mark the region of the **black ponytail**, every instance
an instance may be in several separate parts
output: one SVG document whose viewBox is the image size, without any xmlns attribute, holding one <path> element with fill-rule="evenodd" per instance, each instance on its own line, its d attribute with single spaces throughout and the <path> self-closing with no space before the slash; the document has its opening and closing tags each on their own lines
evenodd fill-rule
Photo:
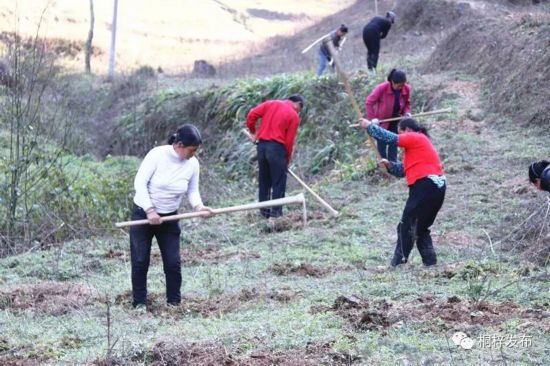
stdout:
<svg viewBox="0 0 550 366">
<path fill-rule="evenodd" d="M 392 69 L 388 75 L 387 78 L 388 81 L 391 81 L 397 84 L 404 83 L 407 81 L 406 75 L 405 72 L 397 69 Z"/>
<path fill-rule="evenodd" d="M 419 132 L 427 136 L 428 137 L 430 137 L 426 127 L 420 124 L 413 119 L 411 118 L 404 118 L 406 119 L 402 119 L 399 123 L 399 128 L 400 130 L 404 130 L 408 128 L 414 131 L 415 132 Z"/>
<path fill-rule="evenodd" d="M 550 162 L 545 160 L 541 160 L 531 164 L 529 167 L 529 179 L 531 183 L 535 183 L 535 179 L 540 179 L 543 171 L 550 165 Z"/>
<path fill-rule="evenodd" d="M 177 132 L 171 135 L 168 139 L 168 144 L 172 144 L 180 142 L 185 146 L 198 146 L 202 144 L 202 138 L 198 128 L 191 124 L 186 124 L 178 128 Z"/>
</svg>

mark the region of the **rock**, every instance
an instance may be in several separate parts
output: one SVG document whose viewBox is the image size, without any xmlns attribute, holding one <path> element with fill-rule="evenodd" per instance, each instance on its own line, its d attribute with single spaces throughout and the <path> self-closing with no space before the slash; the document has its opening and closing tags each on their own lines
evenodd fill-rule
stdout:
<svg viewBox="0 0 550 366">
<path fill-rule="evenodd" d="M 209 63 L 205 60 L 197 60 L 194 62 L 193 75 L 197 76 L 206 77 L 210 77 L 216 75 L 216 70 L 214 66 Z"/>
<path fill-rule="evenodd" d="M 469 109 L 466 114 L 467 118 L 475 122 L 479 122 L 483 120 L 485 116 L 483 111 L 481 109 L 477 108 L 472 108 L 474 109 Z"/>
</svg>

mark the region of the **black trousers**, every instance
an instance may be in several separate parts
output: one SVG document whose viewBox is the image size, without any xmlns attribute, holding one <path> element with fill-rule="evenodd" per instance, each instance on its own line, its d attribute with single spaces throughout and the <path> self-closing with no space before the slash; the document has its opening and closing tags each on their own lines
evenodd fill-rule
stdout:
<svg viewBox="0 0 550 366">
<path fill-rule="evenodd" d="M 395 145 L 391 146 L 377 139 L 377 147 L 381 157 L 390 161 L 393 162 L 397 161 L 397 146 Z M 397 134 L 398 132 L 398 121 L 390 122 L 389 127 L 388 125 L 388 130 Z"/>
<path fill-rule="evenodd" d="M 179 304 L 181 301 L 181 295 L 180 291 L 182 280 L 181 271 L 180 248 L 180 235 L 181 231 L 177 221 L 171 221 L 156 225 L 142 225 L 130 227 L 130 236 L 133 305 L 146 304 L 147 296 L 147 277 L 150 261 L 150 255 L 153 237 L 156 237 L 161 254 L 166 282 L 166 294 L 167 302 L 171 304 Z M 134 204 L 132 216 L 132 220 L 147 219 L 146 214 L 142 208 Z M 160 214 L 160 216 L 174 215 L 176 212 L 165 214 Z"/>
<path fill-rule="evenodd" d="M 368 69 L 372 70 L 376 69 L 377 65 L 380 48 L 380 35 L 365 28 L 363 31 L 363 40 L 365 45 L 367 49 L 367 61 Z"/>
<path fill-rule="evenodd" d="M 260 140 L 257 146 L 257 153 L 259 168 L 259 200 L 260 202 L 272 199 L 276 199 L 285 197 L 287 170 L 288 163 L 287 159 L 286 150 L 283 144 L 275 141 L 270 141 Z M 282 206 L 277 206 L 270 208 L 260 209 L 260 213 L 266 218 L 273 217 L 278 217 L 282 215 Z"/>
<path fill-rule="evenodd" d="M 437 263 L 437 260 L 431 237 L 429 228 L 433 223 L 444 201 L 446 186 L 438 188 L 434 182 L 428 178 L 424 178 L 415 182 L 409 189 L 409 195 L 402 216 L 401 220 L 397 228 L 398 239 L 391 265 L 394 266 L 406 262 L 414 245 L 415 240 L 424 265 L 433 265 Z"/>
</svg>

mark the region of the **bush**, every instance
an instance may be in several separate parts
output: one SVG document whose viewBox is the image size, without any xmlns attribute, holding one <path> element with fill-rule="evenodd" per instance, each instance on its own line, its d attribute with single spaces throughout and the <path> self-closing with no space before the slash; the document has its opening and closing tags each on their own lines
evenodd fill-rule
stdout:
<svg viewBox="0 0 550 366">
<path fill-rule="evenodd" d="M 283 99 L 294 93 L 301 93 L 306 98 L 306 106 L 301 114 L 301 122 L 292 163 L 303 171 L 313 174 L 322 173 L 332 168 L 337 161 L 351 163 L 357 156 L 356 151 L 366 139 L 364 132 L 348 128 L 348 124 L 357 122 L 348 94 L 343 93 L 343 89 L 336 76 L 317 78 L 307 74 L 280 75 L 263 79 L 240 80 L 231 85 L 199 92 L 188 93 L 173 91 L 158 93 L 143 103 L 135 112 L 127 114 L 117 122 L 115 141 L 128 141 L 130 148 L 125 153 L 143 155 L 152 147 L 160 143 L 183 122 L 196 123 L 203 133 L 205 155 L 214 163 L 221 163 L 226 177 L 231 180 L 249 179 L 254 171 L 255 150 L 252 145 L 244 143 L 248 140 L 241 132 L 248 112 L 259 103 L 271 99 Z M 373 86 L 382 80 L 372 80 L 367 83 L 365 75 L 357 74 L 352 80 L 352 88 L 360 106 Z"/>
<path fill-rule="evenodd" d="M 59 158 L 59 163 L 40 173 L 42 177 L 42 183 L 29 192 L 26 207 L 19 207 L 18 217 L 22 218 L 16 222 L 16 231 L 26 236 L 16 240 L 17 246 L 2 245 L 0 256 L 24 249 L 27 243 L 44 245 L 73 238 L 88 237 L 92 235 L 103 235 L 113 229 L 115 221 L 125 220 L 129 218 L 133 194 L 131 187 L 138 165 L 138 159 L 129 157 L 108 157 L 105 161 L 100 162 L 89 156 L 77 157 L 70 155 Z M 6 206 L 0 204 L 0 215 L 6 216 Z M 6 166 L 0 164 L 0 174 L 4 174 Z M 4 233 L 6 229 L 3 225 L 0 230 Z M 38 167 L 28 173 L 36 173 Z M 0 194 L 0 200 L 6 199 Z"/>
</svg>

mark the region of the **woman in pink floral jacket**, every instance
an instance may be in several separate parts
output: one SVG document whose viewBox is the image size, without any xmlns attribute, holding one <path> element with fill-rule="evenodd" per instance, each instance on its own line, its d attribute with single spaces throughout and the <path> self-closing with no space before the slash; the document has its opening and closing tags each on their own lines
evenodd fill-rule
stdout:
<svg viewBox="0 0 550 366">
<path fill-rule="evenodd" d="M 378 85 L 366 99 L 365 103 L 366 109 L 366 117 L 370 120 L 376 119 L 381 120 L 396 117 L 410 117 L 411 113 L 410 100 L 411 89 L 410 85 L 406 83 L 406 75 L 402 70 L 392 69 L 389 74 L 386 81 Z M 397 146 L 389 146 L 383 142 L 377 141 L 378 149 L 382 158 L 389 160 L 391 162 L 397 161 Z M 393 122 L 381 123 L 379 126 L 392 132 L 397 133 L 398 120 Z"/>
</svg>

